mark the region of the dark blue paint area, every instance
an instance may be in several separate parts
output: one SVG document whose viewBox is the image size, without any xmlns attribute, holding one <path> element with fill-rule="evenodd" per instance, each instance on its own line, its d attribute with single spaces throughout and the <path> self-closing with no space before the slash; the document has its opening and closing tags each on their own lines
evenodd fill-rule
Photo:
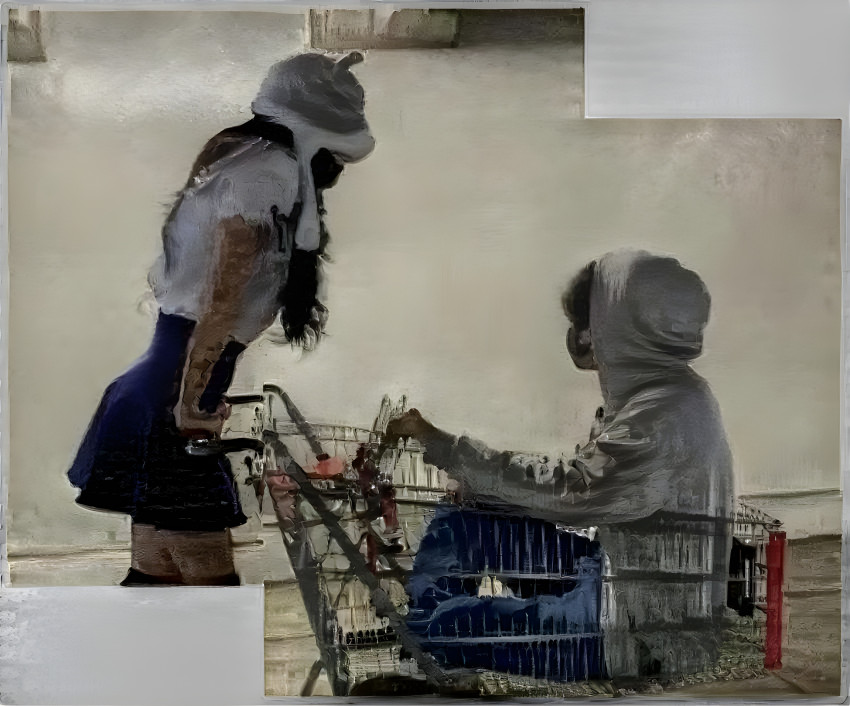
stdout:
<svg viewBox="0 0 850 706">
<path fill-rule="evenodd" d="M 555 524 L 536 519 L 444 506 L 439 508 L 421 543 L 407 588 L 411 599 L 407 625 L 420 637 L 422 646 L 445 668 L 478 668 L 557 681 L 572 681 L 604 677 L 604 666 L 600 620 L 602 551 L 598 543 L 576 534 L 558 530 Z M 478 595 L 483 582 L 484 593 L 495 591 L 498 595 Z"/>
<path fill-rule="evenodd" d="M 225 455 L 191 456 L 186 452 L 186 440 L 176 427 L 172 410 L 179 399 L 180 385 L 187 348 L 195 323 L 180 316 L 160 314 L 150 348 L 129 370 L 109 385 L 91 422 L 68 474 L 70 482 L 81 490 L 76 502 L 87 507 L 130 514 L 137 521 L 177 530 L 219 530 L 244 523 L 246 519 L 241 510 L 229 463 Z M 239 350 L 231 347 L 222 364 L 214 369 L 215 390 L 210 393 L 207 404 L 214 409 L 231 377 Z"/>
<path fill-rule="evenodd" d="M 237 360 L 246 347 L 245 345 L 236 341 L 230 341 L 225 347 L 221 355 L 213 367 L 207 386 L 202 394 L 198 405 L 199 409 L 211 414 L 216 412 L 218 406 L 224 397 L 226 392 L 230 385 L 235 371 Z"/>
</svg>

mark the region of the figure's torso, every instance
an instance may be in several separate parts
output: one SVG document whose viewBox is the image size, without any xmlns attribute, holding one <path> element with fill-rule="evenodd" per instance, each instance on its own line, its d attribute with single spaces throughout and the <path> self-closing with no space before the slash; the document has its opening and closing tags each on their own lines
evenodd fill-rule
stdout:
<svg viewBox="0 0 850 706">
<path fill-rule="evenodd" d="M 151 281 L 162 312 L 199 320 L 209 311 L 212 290 L 215 283 L 218 252 L 227 231 L 220 226 L 225 219 L 241 217 L 254 233 L 257 254 L 251 267 L 252 273 L 244 289 L 233 296 L 239 296 L 237 324 L 231 335 L 246 345 L 272 323 L 279 308 L 279 295 L 285 283 L 292 244 L 280 217 L 289 215 L 298 198 L 298 168 L 292 152 L 284 146 L 253 135 L 234 135 L 214 148 L 217 158 L 209 165 L 200 167 L 180 194 L 163 231 L 164 251 L 151 272 Z"/>
</svg>

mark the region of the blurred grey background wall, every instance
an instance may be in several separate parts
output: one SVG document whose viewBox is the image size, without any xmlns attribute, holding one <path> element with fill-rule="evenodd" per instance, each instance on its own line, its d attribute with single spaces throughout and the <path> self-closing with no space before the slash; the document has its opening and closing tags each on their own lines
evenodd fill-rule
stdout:
<svg viewBox="0 0 850 706">
<path fill-rule="evenodd" d="M 492 31 L 469 35 L 454 48 L 372 49 L 356 71 L 367 91 L 367 112 L 379 146 L 367 161 L 350 167 L 326 199 L 335 262 L 328 270 L 329 335 L 318 350 L 304 357 L 273 341 L 261 341 L 246 353 L 234 387 L 247 392 L 266 381 L 280 382 L 313 420 L 369 425 L 382 394 L 408 394 L 410 401 L 440 426 L 473 434 L 498 447 L 547 451 L 568 450 L 587 433 L 600 394 L 594 376 L 574 371 L 566 355 L 559 295 L 572 273 L 596 255 L 623 246 L 673 253 L 703 276 L 715 301 L 704 356 L 696 365 L 717 393 L 732 444 L 740 493 L 839 487 L 840 331 L 839 184 L 840 125 L 837 121 L 753 120 L 707 121 L 583 120 L 583 48 L 580 31 L 530 41 Z M 146 273 L 158 250 L 160 225 L 197 152 L 212 133 L 250 117 L 248 106 L 269 65 L 310 45 L 309 15 L 278 13 L 43 13 L 46 62 L 13 63 L 9 133 L 11 482 L 9 499 L 10 553 L 120 544 L 128 537 L 124 519 L 78 509 L 64 473 L 104 388 L 147 347 L 153 319 L 143 303 Z M 803 533 L 838 532 L 839 515 L 805 509 L 794 522 Z"/>
</svg>

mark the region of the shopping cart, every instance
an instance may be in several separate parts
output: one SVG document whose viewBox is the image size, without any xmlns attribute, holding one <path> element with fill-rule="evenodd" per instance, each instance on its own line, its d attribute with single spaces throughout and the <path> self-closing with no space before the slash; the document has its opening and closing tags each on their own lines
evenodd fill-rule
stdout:
<svg viewBox="0 0 850 706">
<path fill-rule="evenodd" d="M 424 463 L 424 449 L 413 439 L 384 446 L 382 428 L 365 429 L 328 425 L 310 426 L 283 390 L 267 383 L 261 395 L 233 396 L 228 403 L 257 411 L 256 428 L 265 449 L 251 462 L 252 472 L 268 485 L 284 541 L 321 655 L 301 693 L 309 694 L 322 668 L 327 672 L 334 695 L 480 692 L 483 688 L 492 693 L 525 681 L 528 693 L 574 693 L 577 683 L 604 679 L 601 626 L 602 553 L 599 543 L 580 531 L 535 519 L 506 516 L 486 507 L 462 507 L 453 502 L 446 473 Z M 592 687 L 589 694 L 606 688 Z M 328 463 L 342 457 L 342 464 Z"/>
<path fill-rule="evenodd" d="M 405 405 L 392 411 L 386 398 L 373 429 L 307 423 L 283 389 L 267 383 L 261 395 L 233 396 L 228 402 L 255 411 L 252 431 L 263 443 L 251 466 L 256 481 L 268 484 L 283 539 L 320 653 L 301 692 L 308 696 L 323 669 L 336 696 L 431 693 L 477 693 L 536 696 L 589 695 L 612 692 L 605 664 L 618 664 L 619 654 L 605 654 L 604 630 L 613 635 L 627 628 L 617 605 L 618 584 L 592 531 L 574 528 L 481 505 L 456 504 L 446 472 L 424 463 L 424 450 L 414 439 L 387 446 L 382 435 L 387 421 Z M 688 556 L 681 530 L 669 531 L 670 537 L 653 537 L 660 545 L 670 544 L 676 556 Z M 749 634 L 755 649 L 747 658 L 753 668 L 764 645 L 764 630 L 757 624 Z M 740 665 L 740 629 L 725 660 Z M 707 551 L 693 551 L 693 556 L 708 557 Z M 609 649 L 616 649 L 617 640 L 609 640 Z M 768 570 L 759 564 L 760 577 Z M 732 674 L 721 666 L 714 671 Z"/>
</svg>

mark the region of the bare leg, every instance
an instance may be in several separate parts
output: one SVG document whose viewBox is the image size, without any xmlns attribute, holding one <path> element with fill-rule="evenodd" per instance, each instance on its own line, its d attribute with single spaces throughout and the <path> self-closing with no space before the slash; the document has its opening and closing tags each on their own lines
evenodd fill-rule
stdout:
<svg viewBox="0 0 850 706">
<path fill-rule="evenodd" d="M 126 586 L 145 585 L 178 584 L 183 582 L 179 569 L 172 559 L 171 554 L 162 537 L 153 525 L 137 523 L 133 522 L 131 532 L 131 569 L 126 579 L 121 584 Z"/>
<path fill-rule="evenodd" d="M 231 541 L 227 530 L 215 531 L 183 531 L 162 529 L 158 531 L 186 585 L 239 585 L 239 578 L 235 571 Z"/>
</svg>

